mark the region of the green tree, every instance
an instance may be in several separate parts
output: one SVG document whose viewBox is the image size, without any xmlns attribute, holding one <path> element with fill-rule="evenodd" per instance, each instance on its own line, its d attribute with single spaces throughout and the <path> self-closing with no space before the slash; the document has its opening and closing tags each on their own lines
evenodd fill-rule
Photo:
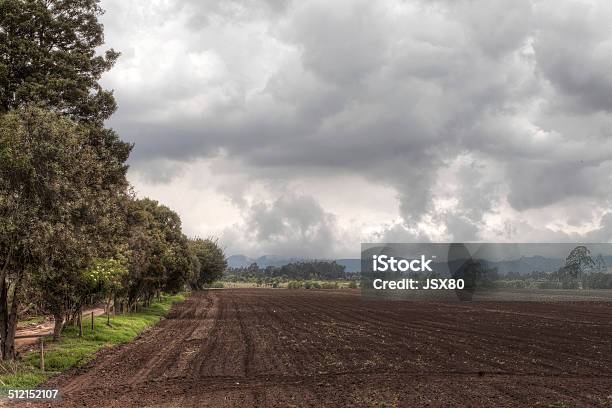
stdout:
<svg viewBox="0 0 612 408">
<path fill-rule="evenodd" d="M 592 269 L 595 267 L 595 263 L 591 257 L 589 249 L 584 246 L 578 246 L 572 250 L 566 259 L 564 268 L 566 273 L 570 278 L 575 279 L 580 278 L 583 273 Z"/>
<path fill-rule="evenodd" d="M 117 232 L 123 228 L 122 203 L 127 192 L 126 167 L 125 162 L 132 147 L 120 141 L 112 131 L 88 124 L 79 124 L 55 113 L 35 108 L 28 107 L 0 115 L 0 260 L 0 327 L 2 358 L 10 359 L 14 358 L 14 337 L 21 286 L 25 280 L 36 286 L 48 310 L 60 325 L 66 315 L 79 305 L 75 290 L 82 282 L 80 277 L 95 257 L 105 257 L 115 249 Z"/>
<path fill-rule="evenodd" d="M 107 317 L 110 320 L 110 311 L 111 305 L 114 300 L 124 290 L 124 283 L 128 279 L 129 271 L 125 259 L 117 259 L 112 258 L 108 259 L 101 259 L 95 260 L 92 266 L 84 272 L 84 283 L 82 287 L 86 289 L 88 295 L 98 299 L 104 300 Z M 108 319 L 106 324 L 110 324 Z"/>
<path fill-rule="evenodd" d="M 200 266 L 198 259 L 191 250 L 188 238 L 181 234 L 176 240 L 170 243 L 169 250 L 166 255 L 164 262 L 166 270 L 166 278 L 163 289 L 165 292 L 176 293 L 184 289 L 188 284 L 196 279 Z"/>
<path fill-rule="evenodd" d="M 197 238 L 191 241 L 191 247 L 199 262 L 199 270 L 195 280 L 191 283 L 194 288 L 201 289 L 205 286 L 221 278 L 227 266 L 226 258 L 223 250 L 215 238 L 203 239 Z"/>
<path fill-rule="evenodd" d="M 196 260 L 190 250 L 187 238 L 182 234 L 180 217 L 175 212 L 153 200 L 145 198 L 140 200 L 132 200 L 129 205 L 128 216 L 128 254 L 130 273 L 130 281 L 128 291 L 128 305 L 133 308 L 137 301 L 141 299 L 148 303 L 155 294 L 159 294 L 163 290 L 174 292 L 181 290 L 191 277 L 195 275 Z"/>
<path fill-rule="evenodd" d="M 97 18 L 103 13 L 98 0 L 2 0 L 0 4 L 0 114 L 32 103 L 70 115 L 75 119 L 101 123 L 115 111 L 116 105 L 112 92 L 102 88 L 98 82 L 102 74 L 113 66 L 119 54 L 111 49 L 98 56 L 95 51 L 104 43 L 103 27 Z"/>
</svg>

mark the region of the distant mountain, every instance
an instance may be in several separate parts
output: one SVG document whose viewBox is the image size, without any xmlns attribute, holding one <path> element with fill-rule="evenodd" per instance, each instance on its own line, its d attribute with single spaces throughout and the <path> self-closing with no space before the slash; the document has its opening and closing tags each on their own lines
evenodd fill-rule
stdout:
<svg viewBox="0 0 612 408">
<path fill-rule="evenodd" d="M 227 258 L 227 261 L 228 267 L 233 268 L 238 268 L 245 267 L 249 266 L 252 262 L 255 262 L 253 260 L 243 255 L 232 255 Z"/>
<path fill-rule="evenodd" d="M 534 271 L 547 272 L 551 272 L 556 271 L 565 264 L 565 259 L 557 258 L 552 258 L 537 255 L 533 256 L 523 256 L 512 260 L 494 261 L 485 261 L 486 268 L 497 268 L 499 274 L 505 275 L 511 272 L 522 274 L 527 274 Z M 257 263 L 260 268 L 271 266 L 279 267 L 291 263 L 314 259 L 291 257 L 287 257 L 272 255 L 266 255 L 256 258 L 252 258 L 238 254 L 227 258 L 229 268 L 234 268 L 247 267 L 253 263 Z M 345 271 L 349 273 L 361 272 L 361 260 L 352 258 L 342 258 L 340 259 L 327 259 L 327 261 L 334 261 L 340 265 L 345 266 Z M 448 273 L 448 268 L 446 264 L 442 263 L 434 263 L 436 270 L 441 273 Z M 603 256 L 604 260 L 608 268 L 612 269 L 612 256 Z M 379 248 L 372 248 L 374 254 Z M 592 258 L 596 258 L 595 253 Z"/>
<path fill-rule="evenodd" d="M 511 272 L 515 272 L 521 274 L 527 274 L 534 271 L 551 272 L 558 270 L 565 263 L 565 259 L 555 258 L 549 258 L 536 255 L 536 256 L 523 257 L 512 260 L 496 261 L 491 261 L 485 262 L 487 268 L 496 268 L 501 275 L 505 275 Z M 253 263 L 257 263 L 260 268 L 271 266 L 279 267 L 288 264 L 312 259 L 293 257 L 292 258 L 273 255 L 266 255 L 256 258 L 252 258 L 240 254 L 229 256 L 227 259 L 229 268 L 236 268 L 247 267 Z M 349 273 L 361 272 L 361 259 L 341 258 L 343 259 L 327 259 L 327 261 L 334 261 L 340 265 L 345 266 L 345 271 Z M 447 273 L 447 265 L 440 263 L 438 264 L 434 263 L 435 269 L 442 273 Z M 605 255 L 604 260 L 609 267 L 612 267 L 612 257 Z"/>
<path fill-rule="evenodd" d="M 345 266 L 345 272 L 351 273 L 360 272 L 361 270 L 361 260 L 359 259 L 337 259 L 336 262 L 337 264 Z"/>
<path fill-rule="evenodd" d="M 227 258 L 228 267 L 233 268 L 247 267 L 253 263 L 257 263 L 260 268 L 265 268 L 269 266 L 274 266 L 278 267 L 294 262 L 298 262 L 306 259 L 302 258 L 298 258 L 294 257 L 290 258 L 273 255 L 266 255 L 256 258 L 251 258 L 244 255 L 239 254 L 237 255 L 232 255 Z"/>
<path fill-rule="evenodd" d="M 264 255 L 254 260 L 260 267 L 264 268 L 270 266 L 279 267 L 290 263 L 297 262 L 305 260 L 305 258 L 300 258 L 292 257 L 290 258 L 273 255 Z"/>
<path fill-rule="evenodd" d="M 554 258 L 548 258 L 535 255 L 537 256 L 524 257 L 514 260 L 490 262 L 487 262 L 488 266 L 497 268 L 498 272 L 503 275 L 507 274 L 510 272 L 515 272 L 521 274 L 527 274 L 534 271 L 547 272 L 552 272 L 557 270 L 564 265 L 565 261 L 564 259 Z"/>
</svg>

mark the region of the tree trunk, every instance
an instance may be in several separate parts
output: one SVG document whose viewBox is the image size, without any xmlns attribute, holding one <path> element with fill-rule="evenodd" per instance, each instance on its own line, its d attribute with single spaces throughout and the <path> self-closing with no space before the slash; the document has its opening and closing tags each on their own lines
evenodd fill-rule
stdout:
<svg viewBox="0 0 612 408">
<path fill-rule="evenodd" d="M 53 338 L 54 342 L 59 340 L 64 326 L 63 319 L 63 313 L 60 312 L 53 315 L 54 319 L 54 325 Z"/>
<path fill-rule="evenodd" d="M 108 326 L 110 326 L 110 320 L 111 302 L 111 298 L 109 297 L 106 305 L 107 323 Z"/>
<path fill-rule="evenodd" d="M 5 340 L 8 336 L 8 293 L 6 287 L 6 277 L 4 273 L 0 280 L 0 355 L 3 360 L 9 359 L 9 356 L 5 356 L 4 352 L 4 348 Z"/>
<path fill-rule="evenodd" d="M 78 311 L 78 321 L 79 333 L 79 337 L 82 337 L 83 335 L 83 331 L 82 314 L 82 306 L 79 306 Z"/>
<path fill-rule="evenodd" d="M 9 284 L 6 280 L 6 273 L 0 278 L 0 328 L 1 332 L 0 349 L 0 354 L 3 360 L 15 360 L 15 336 L 17 324 L 17 310 L 19 305 L 18 296 L 18 292 L 20 288 L 21 278 L 19 278 L 14 282 L 11 299 L 9 304 Z"/>
<path fill-rule="evenodd" d="M 8 315 L 8 322 L 6 334 L 6 338 L 3 337 L 3 354 L 6 360 L 15 360 L 15 338 L 17 323 L 17 310 L 19 305 L 18 296 L 18 287 L 20 282 L 19 281 L 15 283 L 15 287 L 13 291 L 13 296 L 11 304 L 11 308 Z"/>
<path fill-rule="evenodd" d="M 10 250 L 5 260 L 0 271 L 0 359 L 5 360 L 10 359 L 10 356 L 5 355 L 4 348 L 5 341 L 8 337 L 8 325 L 9 321 L 8 314 L 8 310 L 7 269 L 9 265 L 12 250 Z"/>
</svg>

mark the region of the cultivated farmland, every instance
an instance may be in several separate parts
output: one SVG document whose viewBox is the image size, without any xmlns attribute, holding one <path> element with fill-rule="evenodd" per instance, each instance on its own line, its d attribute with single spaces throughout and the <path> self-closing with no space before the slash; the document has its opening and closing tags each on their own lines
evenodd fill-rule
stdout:
<svg viewBox="0 0 612 408">
<path fill-rule="evenodd" d="M 573 303 L 431 303 L 367 301 L 354 290 L 320 291 L 270 289 L 232 289 L 195 292 L 185 303 L 177 305 L 169 317 L 135 342 L 102 352 L 90 366 L 61 375 L 44 386 L 60 389 L 63 394 L 62 406 L 120 407 L 141 406 L 170 407 L 299 406 L 609 406 L 612 402 L 612 303 L 577 302 Z"/>
</svg>

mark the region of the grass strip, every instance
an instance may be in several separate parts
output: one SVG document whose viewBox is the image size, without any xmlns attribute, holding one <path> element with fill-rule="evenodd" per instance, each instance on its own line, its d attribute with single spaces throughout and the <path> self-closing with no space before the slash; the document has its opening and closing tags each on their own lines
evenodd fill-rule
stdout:
<svg viewBox="0 0 612 408">
<path fill-rule="evenodd" d="M 45 339 L 45 371 L 40 371 L 40 356 L 37 349 L 27 353 L 21 361 L 11 362 L 0 362 L 0 395 L 6 395 L 8 389 L 33 389 L 54 375 L 74 367 L 83 365 L 91 361 L 95 356 L 96 352 L 103 348 L 130 342 L 146 329 L 154 325 L 164 316 L 168 314 L 173 304 L 184 301 L 186 296 L 180 294 L 171 296 L 162 296 L 161 300 L 153 303 L 148 308 L 140 308 L 138 312 L 122 315 L 118 315 L 111 319 L 111 326 L 107 326 L 107 317 L 103 315 L 94 318 L 94 330 L 92 331 L 90 318 L 83 316 L 83 337 L 79 337 L 77 327 L 69 326 L 64 329 L 61 339 L 57 342 L 51 342 L 50 337 Z"/>
</svg>

